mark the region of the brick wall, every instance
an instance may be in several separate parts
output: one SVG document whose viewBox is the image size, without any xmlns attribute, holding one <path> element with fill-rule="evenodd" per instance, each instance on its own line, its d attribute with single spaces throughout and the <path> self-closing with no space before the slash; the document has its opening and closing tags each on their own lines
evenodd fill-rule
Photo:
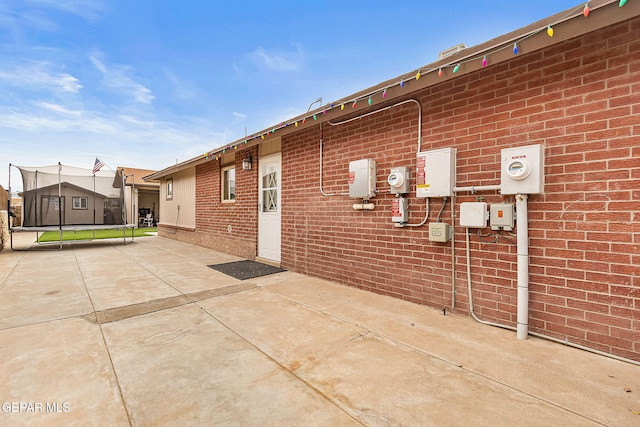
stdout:
<svg viewBox="0 0 640 427">
<path fill-rule="evenodd" d="M 457 147 L 457 186 L 499 184 L 500 149 L 508 147 L 541 143 L 546 147 L 545 194 L 529 196 L 530 278 L 530 330 L 640 361 L 640 90 L 640 19 L 636 19 L 530 54 L 522 53 L 508 62 L 452 79 L 413 95 L 423 106 L 423 150 Z M 400 229 L 392 227 L 387 178 L 391 166 L 410 166 L 415 179 L 418 115 L 416 105 L 407 104 L 339 126 L 322 125 L 283 138 L 283 186 L 282 263 L 285 268 L 438 308 L 452 307 L 452 256 L 450 244 L 429 242 L 426 226 Z M 482 319 L 516 325 L 516 262 L 515 233 L 483 229 L 480 236 L 473 230 L 470 248 L 475 313 Z M 378 196 L 373 199 L 375 211 L 354 211 L 351 206 L 356 200 L 341 195 L 322 196 L 319 189 L 319 140 L 324 140 L 323 191 L 333 194 L 348 191 L 348 162 L 368 157 L 377 160 Z M 455 226 L 456 312 L 468 312 L 464 228 Z M 459 194 L 455 202 L 454 213 L 464 201 L 513 202 L 513 198 L 492 191 L 475 194 Z M 410 196 L 410 223 L 419 223 L 425 216 L 425 200 Z M 430 205 L 429 222 L 435 221 L 443 201 L 435 198 Z M 451 223 L 451 203 L 444 205 L 441 220 Z"/>
<path fill-rule="evenodd" d="M 191 242 L 239 256 L 250 259 L 255 259 L 257 252 L 257 212 L 258 194 L 257 169 L 256 165 L 250 170 L 246 171 L 242 170 L 242 160 L 250 153 L 254 159 L 258 158 L 256 147 L 245 150 L 238 150 L 235 157 L 236 177 L 236 200 L 231 203 L 221 203 L 221 169 L 219 161 L 213 160 L 196 166 L 196 232 L 190 238 Z"/>
</svg>

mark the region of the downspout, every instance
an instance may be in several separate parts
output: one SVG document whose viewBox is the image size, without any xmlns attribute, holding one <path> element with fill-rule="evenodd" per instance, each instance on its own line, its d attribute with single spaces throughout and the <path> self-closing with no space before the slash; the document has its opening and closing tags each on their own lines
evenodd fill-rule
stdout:
<svg viewBox="0 0 640 427">
<path fill-rule="evenodd" d="M 451 311 L 455 311 L 456 297 L 456 280 L 455 257 L 455 193 L 452 194 L 451 201 L 451 224 L 452 230 L 450 242 L 451 250 L 451 282 L 452 286 L 451 307 Z"/>
<path fill-rule="evenodd" d="M 517 326 L 516 335 L 518 340 L 526 340 L 528 335 L 528 313 L 529 291 L 529 273 L 528 236 L 528 215 L 527 194 L 516 194 L 516 213 L 517 235 Z"/>
</svg>

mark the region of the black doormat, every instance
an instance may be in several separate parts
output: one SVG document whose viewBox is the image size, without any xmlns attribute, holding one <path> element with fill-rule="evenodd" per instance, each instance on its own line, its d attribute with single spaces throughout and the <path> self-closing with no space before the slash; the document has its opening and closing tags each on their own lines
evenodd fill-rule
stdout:
<svg viewBox="0 0 640 427">
<path fill-rule="evenodd" d="M 207 266 L 211 268 L 240 280 L 245 280 L 253 278 L 277 273 L 287 271 L 281 268 L 249 260 L 244 260 L 240 261 L 211 265 Z"/>
</svg>

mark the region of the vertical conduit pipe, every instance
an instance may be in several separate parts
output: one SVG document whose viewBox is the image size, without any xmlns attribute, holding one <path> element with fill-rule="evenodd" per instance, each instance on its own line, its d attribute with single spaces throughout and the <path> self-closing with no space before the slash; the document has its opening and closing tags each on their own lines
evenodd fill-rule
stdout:
<svg viewBox="0 0 640 427">
<path fill-rule="evenodd" d="M 522 340 L 527 339 L 528 333 L 528 317 L 529 289 L 529 273 L 528 236 L 528 219 L 527 198 L 527 194 L 516 194 L 516 201 L 517 244 L 517 339 Z"/>
</svg>

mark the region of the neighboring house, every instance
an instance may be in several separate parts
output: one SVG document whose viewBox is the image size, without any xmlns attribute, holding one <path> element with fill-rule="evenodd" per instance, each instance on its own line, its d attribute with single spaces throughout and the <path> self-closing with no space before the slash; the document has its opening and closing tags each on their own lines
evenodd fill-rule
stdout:
<svg viewBox="0 0 640 427">
<path fill-rule="evenodd" d="M 519 323 L 518 265 L 528 265 L 528 305 L 524 320 L 530 331 L 640 362 L 640 29 L 640 2 L 629 2 L 622 8 L 616 0 L 591 0 L 588 14 L 579 6 L 352 95 L 149 176 L 161 182 L 159 234 L 253 259 L 264 259 L 294 271 L 429 306 L 468 314 L 472 308 L 479 319 L 512 327 Z M 505 187 L 522 178 L 525 183 L 536 177 L 533 154 L 504 156 L 502 149 L 543 146 L 542 188 L 527 190 L 528 204 Z M 399 182 L 396 168 L 408 167 L 410 184 L 401 203 L 393 192 Z M 371 192 L 365 178 L 370 163 L 350 163 L 366 159 L 375 160 L 375 191 Z M 486 202 L 496 229 L 484 225 L 486 212 L 468 202 Z M 417 197 L 437 193 L 439 186 L 452 193 L 449 197 Z M 528 251 L 528 261 L 516 246 L 518 235 Z M 514 204 L 518 206 L 514 228 L 510 230 Z"/>
<path fill-rule="evenodd" d="M 156 172 L 152 170 L 123 167 L 118 167 L 117 170 L 125 175 L 125 199 L 127 222 L 133 224 L 140 224 L 146 214 L 151 214 L 156 222 L 159 217 L 159 211 L 160 207 L 159 198 L 159 182 L 154 180 L 146 181 L 143 178 Z"/>
<path fill-rule="evenodd" d="M 109 224 L 121 224 L 121 218 L 109 208 L 114 204 L 119 206 L 119 198 L 110 198 L 105 195 L 94 192 L 67 182 L 62 182 L 60 186 L 61 198 L 59 198 L 59 185 L 55 184 L 21 193 L 25 208 L 23 215 L 23 227 L 50 226 L 58 225 L 62 220 L 62 224 L 85 225 L 94 224 L 98 225 Z"/>
</svg>

